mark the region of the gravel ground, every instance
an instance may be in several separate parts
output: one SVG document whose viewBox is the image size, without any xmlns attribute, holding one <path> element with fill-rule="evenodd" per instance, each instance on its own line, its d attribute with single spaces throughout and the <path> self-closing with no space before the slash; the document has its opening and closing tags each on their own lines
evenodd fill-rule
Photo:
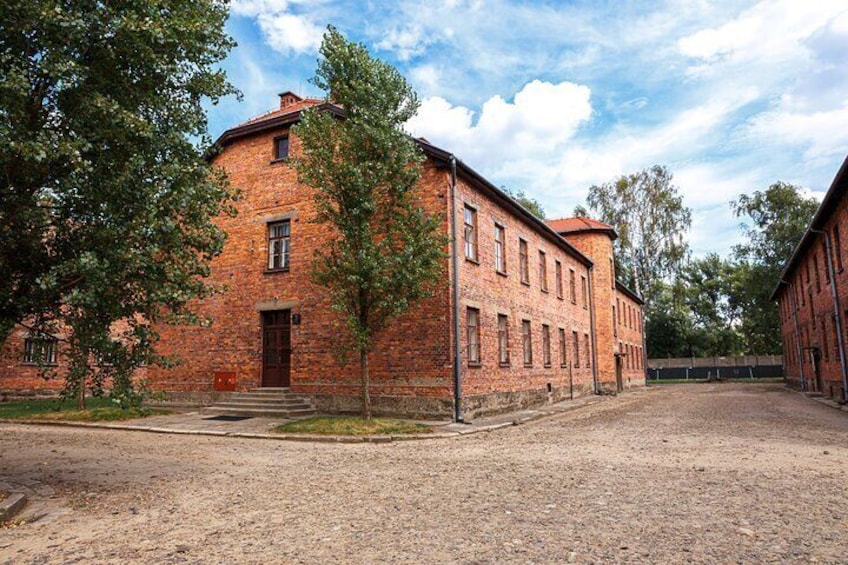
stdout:
<svg viewBox="0 0 848 565">
<path fill-rule="evenodd" d="M 0 563 L 597 563 L 848 563 L 848 415 L 771 384 L 718 384 L 667 386 L 624 395 L 534 423 L 460 438 L 379 444 L 317 444 L 64 428 L 0 425 L 0 481 L 18 481 L 52 495 L 36 497 L 30 512 L 44 515 L 36 521 L 0 531 Z"/>
</svg>

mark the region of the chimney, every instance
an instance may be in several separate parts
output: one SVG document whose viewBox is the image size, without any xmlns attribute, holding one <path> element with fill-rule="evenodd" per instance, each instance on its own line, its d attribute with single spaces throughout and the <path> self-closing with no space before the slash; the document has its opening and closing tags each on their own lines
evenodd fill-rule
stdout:
<svg viewBox="0 0 848 565">
<path fill-rule="evenodd" d="M 304 100 L 299 96 L 290 91 L 287 91 L 279 94 L 280 100 L 280 109 L 284 109 L 297 103 Z"/>
</svg>

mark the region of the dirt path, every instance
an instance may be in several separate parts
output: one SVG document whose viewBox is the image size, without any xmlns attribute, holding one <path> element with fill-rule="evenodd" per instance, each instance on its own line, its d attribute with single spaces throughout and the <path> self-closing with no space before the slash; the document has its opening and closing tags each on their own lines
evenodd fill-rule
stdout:
<svg viewBox="0 0 848 565">
<path fill-rule="evenodd" d="M 0 563 L 438 563 L 450 561 L 464 563 L 739 563 L 794 562 L 845 563 L 848 544 L 848 415 L 772 385 L 714 384 L 673 386 L 623 396 L 536 423 L 458 439 L 371 445 L 315 444 L 42 427 L 0 426 L 0 481 L 27 481 L 52 493 L 35 501 L 46 516 L 34 523 L 0 531 Z"/>
</svg>

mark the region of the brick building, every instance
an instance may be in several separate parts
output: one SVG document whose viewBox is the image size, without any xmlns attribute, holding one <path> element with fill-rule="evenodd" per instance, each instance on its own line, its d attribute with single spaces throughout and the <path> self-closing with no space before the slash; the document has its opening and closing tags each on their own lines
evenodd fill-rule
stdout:
<svg viewBox="0 0 848 565">
<path fill-rule="evenodd" d="M 370 359 L 373 405 L 376 413 L 417 416 L 468 417 L 548 402 L 594 392 L 609 391 L 644 383 L 641 300 L 614 280 L 612 243 L 616 235 L 610 226 L 589 220 L 565 219 L 544 223 L 450 153 L 418 139 L 426 158 L 417 195 L 426 212 L 440 218 L 445 233 L 458 232 L 456 270 L 452 258 L 445 259 L 438 292 L 398 319 L 379 338 Z M 310 396 L 318 410 L 333 412 L 358 411 L 360 404 L 358 364 L 340 359 L 333 347 L 339 330 L 323 290 L 308 280 L 312 256 L 328 239 L 323 227 L 310 221 L 314 216 L 314 190 L 299 183 L 286 157 L 300 148 L 292 129 L 306 107 L 341 114 L 335 105 L 281 93 L 279 108 L 226 131 L 219 140 L 221 151 L 213 160 L 243 192 L 236 217 L 220 217 L 217 222 L 230 236 L 223 252 L 213 263 L 210 283 L 225 283 L 229 291 L 197 305 L 201 314 L 214 320 L 210 327 L 162 327 L 161 353 L 178 355 L 183 362 L 173 369 L 146 369 L 152 388 L 205 403 L 215 396 L 213 382 L 233 378 L 237 390 L 282 386 Z M 22 329 L 6 346 L 0 390 L 33 386 L 34 367 L 21 364 L 23 349 L 36 347 Z"/>
<path fill-rule="evenodd" d="M 848 318 L 848 275 L 844 268 L 847 259 L 842 238 L 848 231 L 848 158 L 846 158 L 805 233 L 785 265 L 772 298 L 778 302 L 783 344 L 784 373 L 789 384 L 810 392 L 823 394 L 838 400 L 848 400 L 848 368 L 846 364 L 846 348 L 845 331 Z"/>
</svg>

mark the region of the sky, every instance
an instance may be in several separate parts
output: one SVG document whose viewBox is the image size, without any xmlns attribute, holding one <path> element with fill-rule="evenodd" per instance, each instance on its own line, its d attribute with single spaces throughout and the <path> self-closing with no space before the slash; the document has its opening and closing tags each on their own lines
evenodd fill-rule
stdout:
<svg viewBox="0 0 848 565">
<path fill-rule="evenodd" d="M 395 66 L 410 82 L 422 100 L 418 114 L 407 126 L 411 133 L 449 151 L 497 185 L 522 191 L 541 202 L 549 218 L 571 216 L 575 206 L 584 203 L 590 187 L 657 164 L 667 166 L 694 219 L 688 241 L 695 257 L 712 251 L 726 257 L 743 236 L 728 204 L 742 194 L 765 189 L 777 180 L 792 183 L 821 199 L 848 152 L 848 0 L 701 1 L 697 0 L 639 1 L 588 0 L 568 1 L 446 0 L 417 1 L 233 0 L 227 30 L 238 43 L 223 65 L 232 83 L 244 94 L 241 101 L 232 96 L 209 108 L 210 133 L 215 137 L 244 120 L 277 107 L 279 92 L 292 91 L 303 96 L 324 97 L 308 80 L 314 75 L 322 34 L 331 23 L 349 39 L 364 44 L 373 55 Z"/>
</svg>

